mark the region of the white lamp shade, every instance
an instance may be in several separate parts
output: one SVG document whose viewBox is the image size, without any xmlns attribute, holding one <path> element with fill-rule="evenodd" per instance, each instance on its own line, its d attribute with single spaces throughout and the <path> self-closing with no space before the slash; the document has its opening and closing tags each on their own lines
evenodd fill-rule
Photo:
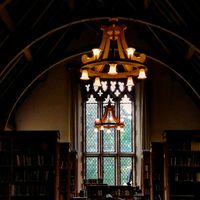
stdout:
<svg viewBox="0 0 200 200">
<path fill-rule="evenodd" d="M 138 79 L 146 79 L 146 77 L 147 79 L 146 74 L 144 69 L 140 69 L 139 72 Z"/>
<path fill-rule="evenodd" d="M 130 47 L 126 49 L 127 55 L 127 56 L 130 60 L 133 56 L 136 49 L 131 47 Z"/>
<path fill-rule="evenodd" d="M 89 80 L 90 79 L 88 75 L 88 71 L 87 70 L 83 70 L 82 73 L 81 78 L 79 79 L 84 80 Z"/>
<path fill-rule="evenodd" d="M 110 65 L 110 66 L 108 74 L 113 75 L 117 74 L 116 68 L 117 66 L 117 64 L 112 63 L 108 65 Z"/>
<path fill-rule="evenodd" d="M 96 77 L 93 85 L 95 87 L 100 87 L 101 85 L 100 78 L 98 77 Z"/>
<path fill-rule="evenodd" d="M 125 85 L 130 86 L 134 86 L 134 82 L 132 77 L 128 77 L 127 80 L 127 84 Z"/>
<path fill-rule="evenodd" d="M 101 49 L 97 48 L 93 48 L 95 49 L 92 49 L 94 59 L 96 60 L 99 59 L 100 55 Z"/>
</svg>

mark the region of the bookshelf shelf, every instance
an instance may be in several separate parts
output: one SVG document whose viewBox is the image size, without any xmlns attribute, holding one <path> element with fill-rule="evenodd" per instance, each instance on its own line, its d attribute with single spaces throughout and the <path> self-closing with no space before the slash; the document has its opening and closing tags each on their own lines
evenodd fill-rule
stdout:
<svg viewBox="0 0 200 200">
<path fill-rule="evenodd" d="M 56 131 L 2 131 L 0 135 L 0 195 L 1 193 L 0 199 L 4 200 L 17 199 L 24 199 L 28 200 L 33 199 L 50 200 L 54 200 L 56 196 L 56 180 L 57 146 L 57 142 L 60 134 Z"/>
</svg>

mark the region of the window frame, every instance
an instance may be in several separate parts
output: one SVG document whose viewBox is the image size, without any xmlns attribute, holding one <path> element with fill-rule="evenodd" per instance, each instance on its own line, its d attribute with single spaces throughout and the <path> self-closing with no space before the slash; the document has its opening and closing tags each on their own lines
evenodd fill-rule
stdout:
<svg viewBox="0 0 200 200">
<path fill-rule="evenodd" d="M 98 177 L 96 178 L 102 178 L 103 176 L 103 158 L 106 157 L 114 157 L 115 162 L 116 164 L 115 181 L 115 185 L 119 185 L 121 177 L 120 174 L 120 158 L 127 157 L 133 158 L 132 159 L 132 163 L 133 173 L 135 173 L 132 185 L 136 185 L 136 164 L 137 160 L 136 153 L 136 126 L 135 97 L 135 92 L 133 88 L 132 92 L 133 92 L 130 96 L 130 92 L 127 92 L 127 88 L 120 96 L 116 98 L 112 93 L 111 91 L 108 92 L 103 95 L 103 97 L 99 98 L 94 91 L 86 93 L 86 92 L 85 88 L 82 89 L 83 93 L 83 107 L 82 105 L 83 111 L 83 175 L 86 179 L 86 158 L 88 157 L 92 157 L 96 156 L 98 161 L 98 167 L 97 165 L 98 171 Z M 95 152 L 86 152 L 86 132 L 87 134 L 86 127 L 86 105 L 88 98 L 92 93 L 95 97 L 99 99 L 99 101 L 97 101 L 98 112 L 99 112 L 99 108 L 102 112 L 103 104 L 103 103 L 105 96 L 109 94 L 113 99 L 115 103 L 116 110 L 117 116 L 120 111 L 120 103 L 121 97 L 125 95 L 125 94 L 130 98 L 132 109 L 132 131 L 131 129 L 132 135 L 132 151 L 130 152 L 120 152 L 120 146 L 119 133 L 118 131 L 116 135 L 116 139 L 118 143 L 117 147 L 116 152 L 105 152 L 101 149 L 103 149 L 103 134 L 101 131 L 99 138 L 100 142 L 102 146 L 99 151 Z M 89 82 L 88 85 L 89 83 L 92 87 L 92 83 Z"/>
</svg>

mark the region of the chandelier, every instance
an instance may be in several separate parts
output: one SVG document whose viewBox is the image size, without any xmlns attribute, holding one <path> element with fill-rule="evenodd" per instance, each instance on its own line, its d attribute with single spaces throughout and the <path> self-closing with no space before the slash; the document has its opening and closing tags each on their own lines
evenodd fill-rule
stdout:
<svg viewBox="0 0 200 200">
<path fill-rule="evenodd" d="M 81 74 L 80 80 L 88 80 L 93 77 L 94 81 L 93 86 L 99 88 L 97 87 L 101 87 L 101 79 L 127 79 L 126 86 L 134 86 L 134 79 L 136 78 L 141 79 L 145 79 L 146 77 L 147 68 L 144 64 L 146 58 L 145 54 L 136 52 L 136 49 L 132 47 L 128 47 L 125 38 L 124 31 L 128 28 L 124 25 L 119 23 L 117 18 L 113 18 L 109 19 L 110 25 L 105 26 L 104 24 L 101 28 L 103 32 L 102 39 L 99 48 L 93 48 L 91 52 L 91 56 L 85 55 L 87 54 L 82 55 L 82 61 L 83 65 L 80 70 Z"/>
<path fill-rule="evenodd" d="M 147 68 L 144 63 L 145 63 L 146 58 L 145 54 L 137 52 L 135 48 L 128 46 L 126 41 L 124 32 L 127 28 L 126 26 L 118 22 L 118 18 L 111 18 L 109 21 L 109 25 L 104 25 L 100 28 L 103 32 L 102 39 L 99 48 L 93 48 L 89 54 L 91 55 L 87 55 L 85 54 L 81 57 L 83 65 L 80 70 L 81 74 L 80 80 L 89 80 L 90 78 L 94 79 L 93 87 L 97 89 L 101 86 L 101 79 L 109 80 L 126 79 L 126 86 L 130 88 L 134 86 L 135 79 L 145 79 L 146 77 Z M 99 120 L 99 118 L 95 120 L 95 126 L 96 130 L 104 130 L 105 127 L 108 131 L 112 128 L 115 128 L 121 132 L 124 125 L 124 122 L 119 119 L 115 114 L 115 107 L 109 102 L 105 108 L 105 112 Z"/>
<path fill-rule="evenodd" d="M 105 108 L 105 111 L 102 117 L 100 118 L 102 119 L 97 118 L 95 121 L 95 125 L 96 131 L 100 130 L 104 130 L 105 129 L 110 130 L 111 128 L 115 128 L 119 131 L 122 131 L 122 129 L 124 126 L 124 122 L 119 119 L 115 114 L 115 108 L 113 104 L 112 106 L 110 100 L 109 102 Z"/>
</svg>

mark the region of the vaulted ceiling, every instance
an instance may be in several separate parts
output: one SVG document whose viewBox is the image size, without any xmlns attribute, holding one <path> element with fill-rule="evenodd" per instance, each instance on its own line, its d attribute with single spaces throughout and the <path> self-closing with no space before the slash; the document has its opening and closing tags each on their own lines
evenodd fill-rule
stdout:
<svg viewBox="0 0 200 200">
<path fill-rule="evenodd" d="M 196 0 L 100 0 L 36 0 L 32 1 L 16 0 L 0 0 L 0 114 L 0 120 L 1 126 L 5 121 L 12 107 L 28 87 L 34 83 L 46 70 L 59 63 L 67 61 L 71 63 L 69 67 L 80 68 L 80 57 L 81 53 L 88 51 L 94 46 L 98 46 L 101 38 L 99 37 L 101 25 L 107 22 L 109 18 L 116 17 L 127 26 L 126 34 L 128 44 L 135 47 L 138 51 L 147 54 L 147 61 L 149 65 L 156 63 L 167 67 L 180 77 L 184 86 L 188 88 L 195 101 L 200 102 L 200 27 L 200 1 Z"/>
</svg>

